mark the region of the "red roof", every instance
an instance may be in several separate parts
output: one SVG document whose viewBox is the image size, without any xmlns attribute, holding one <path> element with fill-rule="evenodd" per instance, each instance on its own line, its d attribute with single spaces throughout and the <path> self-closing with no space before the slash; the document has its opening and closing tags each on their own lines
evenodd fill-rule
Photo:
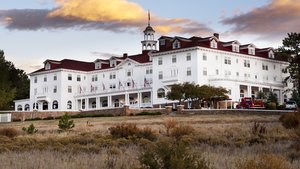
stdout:
<svg viewBox="0 0 300 169">
<path fill-rule="evenodd" d="M 88 62 L 73 60 L 67 59 L 65 59 L 60 61 L 54 60 L 47 60 L 44 62 L 45 66 L 48 62 L 51 65 L 49 70 L 45 70 L 45 67 L 31 73 L 33 73 L 42 72 L 51 70 L 62 69 L 66 69 L 82 71 L 92 71 L 96 70 L 95 67 L 95 62 L 100 61 L 108 61 L 105 63 L 106 62 L 101 63 L 101 69 L 97 69 L 100 70 L 112 68 L 109 63 L 109 58 L 108 60 L 98 59 L 94 62 Z M 149 51 L 145 50 L 142 54 L 133 55 L 129 56 L 126 55 L 122 57 L 112 57 L 112 58 L 117 60 L 117 65 L 127 58 L 129 58 L 139 63 L 146 63 L 151 62 L 150 60 Z"/>
<path fill-rule="evenodd" d="M 159 49 L 160 49 L 157 53 L 168 51 L 176 50 L 184 48 L 195 47 L 199 46 L 200 47 L 211 48 L 210 45 L 210 41 L 216 36 L 207 37 L 203 38 L 194 36 L 188 39 L 187 38 L 179 37 L 174 36 L 176 37 L 161 36 L 159 39 L 160 41 L 165 40 L 164 45 L 160 44 Z M 242 49 L 241 48 L 239 52 L 233 52 L 231 43 L 235 42 L 236 41 L 231 41 L 227 42 L 217 41 L 217 48 L 213 49 L 224 51 L 236 53 L 239 53 L 251 56 L 253 56 L 265 58 L 269 58 L 269 53 L 268 53 L 271 48 L 262 48 L 264 49 L 255 48 L 255 55 L 252 55 L 248 53 L 248 48 Z M 180 48 L 173 49 L 173 45 L 172 45 L 175 40 L 178 40 L 180 43 Z M 286 61 L 287 60 L 283 58 L 275 55 L 275 59 L 274 60 Z M 252 44 L 247 44 L 245 45 L 240 45 L 240 47 L 244 47 Z"/>
</svg>

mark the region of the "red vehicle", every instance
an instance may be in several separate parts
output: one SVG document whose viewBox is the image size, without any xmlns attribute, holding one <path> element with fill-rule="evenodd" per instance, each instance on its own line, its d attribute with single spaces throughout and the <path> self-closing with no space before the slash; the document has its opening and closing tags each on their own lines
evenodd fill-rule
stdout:
<svg viewBox="0 0 300 169">
<path fill-rule="evenodd" d="M 238 106 L 237 104 L 237 108 L 242 109 L 261 109 L 265 108 L 264 103 L 265 102 L 261 99 L 257 99 L 249 97 L 245 97 L 243 98 L 242 98 L 240 103 L 239 104 Z"/>
</svg>

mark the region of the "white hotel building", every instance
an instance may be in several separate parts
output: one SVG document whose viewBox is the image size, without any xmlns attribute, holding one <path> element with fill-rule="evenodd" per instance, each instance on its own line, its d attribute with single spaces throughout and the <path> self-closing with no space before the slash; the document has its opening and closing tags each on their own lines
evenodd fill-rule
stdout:
<svg viewBox="0 0 300 169">
<path fill-rule="evenodd" d="M 241 97 L 248 97 L 255 96 L 260 90 L 266 93 L 271 90 L 277 94 L 279 103 L 283 103 L 287 99 L 287 95 L 283 93 L 285 90 L 286 85 L 283 84 L 283 80 L 288 74 L 284 73 L 288 63 L 275 56 L 272 48 L 259 49 L 253 44 L 242 45 L 236 40 L 228 42 L 221 41 L 218 33 L 206 38 L 198 37 L 185 38 L 179 37 L 171 37 L 163 36 L 159 38 L 159 51 L 156 47 L 157 42 L 154 38 L 154 31 L 149 23 L 144 32 L 144 39 L 142 42 L 142 54 L 128 56 L 126 53 L 121 57 L 112 57 L 107 60 L 98 59 L 93 62 L 85 62 L 66 59 L 60 61 L 52 60 L 45 60 L 43 68 L 29 74 L 30 76 L 30 99 L 20 100 L 15 100 L 15 111 L 79 111 L 103 109 L 108 108 L 121 107 L 125 104 L 135 108 L 146 107 L 158 107 L 174 101 L 166 100 L 165 94 L 169 91 L 172 84 L 178 83 L 189 82 L 201 85 L 208 85 L 225 88 L 229 91 L 228 96 L 233 101 L 239 101 Z"/>
</svg>

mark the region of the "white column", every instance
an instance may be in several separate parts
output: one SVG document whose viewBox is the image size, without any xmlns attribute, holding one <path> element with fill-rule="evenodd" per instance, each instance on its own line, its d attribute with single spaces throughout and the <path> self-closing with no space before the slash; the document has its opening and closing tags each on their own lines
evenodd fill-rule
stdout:
<svg viewBox="0 0 300 169">
<path fill-rule="evenodd" d="M 138 93 L 138 107 L 141 107 L 142 103 L 142 93 Z"/>
<path fill-rule="evenodd" d="M 89 110 L 89 99 L 87 97 L 85 100 L 85 110 Z"/>
<path fill-rule="evenodd" d="M 125 93 L 125 105 L 129 105 L 129 94 L 127 93 Z"/>
<path fill-rule="evenodd" d="M 248 85 L 247 88 L 247 97 L 251 97 L 252 91 L 252 87 Z"/>
<path fill-rule="evenodd" d="M 96 97 L 96 109 L 99 109 L 100 107 L 100 97 Z"/>
<path fill-rule="evenodd" d="M 112 97 L 113 96 L 109 96 L 107 97 L 108 103 L 108 108 L 111 108 L 112 106 L 112 99 L 111 101 Z"/>
</svg>

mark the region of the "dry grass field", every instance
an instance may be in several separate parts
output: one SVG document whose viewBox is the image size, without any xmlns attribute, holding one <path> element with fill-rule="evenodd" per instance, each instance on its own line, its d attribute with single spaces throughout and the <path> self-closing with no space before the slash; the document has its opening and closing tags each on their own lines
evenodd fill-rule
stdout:
<svg viewBox="0 0 300 169">
<path fill-rule="evenodd" d="M 17 122 L 0 124 L 0 128 L 15 128 L 18 132 L 17 136 L 11 138 L 0 135 L 0 169 L 32 169 L 49 168 L 63 169 L 67 168 L 78 169 L 110 168 L 113 169 L 136 169 L 141 167 L 139 157 L 141 154 L 141 146 L 151 141 L 141 138 L 113 138 L 110 134 L 109 128 L 121 124 L 135 124 L 139 128 L 149 127 L 157 137 L 156 141 L 166 137 L 172 137 L 167 134 L 166 122 L 175 121 L 177 126 L 190 126 L 193 130 L 185 129 L 192 132 L 180 138 L 192 146 L 192 151 L 201 153 L 204 158 L 211 163 L 212 168 L 221 169 L 238 169 L 247 164 L 264 160 L 282 168 L 300 169 L 300 159 L 291 147 L 297 138 L 293 130 L 288 130 L 283 127 L 279 121 L 279 115 L 159 115 L 157 116 L 139 116 L 86 118 L 74 119 L 75 126 L 71 131 L 65 132 L 59 131 L 58 124 L 58 120 L 48 120 Z M 31 123 L 38 129 L 37 133 L 30 135 L 22 131 L 22 127 L 28 127 Z"/>
</svg>

